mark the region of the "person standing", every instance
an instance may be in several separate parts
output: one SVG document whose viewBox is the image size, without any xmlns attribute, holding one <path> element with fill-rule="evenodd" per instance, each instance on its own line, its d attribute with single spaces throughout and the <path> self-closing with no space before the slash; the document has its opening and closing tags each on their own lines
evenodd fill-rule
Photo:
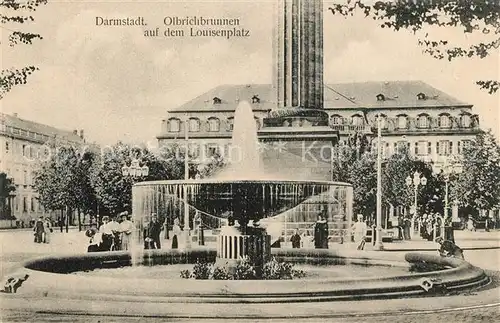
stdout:
<svg viewBox="0 0 500 323">
<path fill-rule="evenodd" d="M 355 245 L 360 246 L 362 242 L 366 239 L 367 227 L 368 229 L 367 224 L 363 221 L 363 217 L 362 213 L 357 215 L 357 220 L 352 226 L 352 231 L 354 239 Z"/>
<path fill-rule="evenodd" d="M 159 223 L 158 218 L 156 213 L 153 213 L 151 217 L 151 221 L 149 224 L 147 231 L 147 238 L 149 238 L 151 243 L 151 247 L 154 249 L 161 249 L 161 246 L 160 235 L 163 228 L 161 223 Z"/>
<path fill-rule="evenodd" d="M 299 229 L 297 228 L 292 236 L 291 236 L 290 240 L 292 243 L 292 248 L 300 248 L 301 246 L 301 237 L 299 233 Z"/>
<path fill-rule="evenodd" d="M 101 238 L 102 242 L 99 244 L 100 248 L 100 251 L 111 251 L 113 243 L 114 237 L 113 229 L 113 225 L 110 225 L 110 220 L 109 216 L 103 216 L 102 219 L 103 224 L 101 225 L 99 229 L 99 233 L 101 233 Z"/>
<path fill-rule="evenodd" d="M 44 228 L 44 237 L 43 242 L 48 244 L 49 242 L 50 244 L 51 232 L 53 231 L 51 221 L 47 216 L 43 222 Z"/>
<path fill-rule="evenodd" d="M 38 217 L 40 218 L 35 222 L 34 229 L 34 237 L 35 235 L 34 242 L 37 243 L 41 243 L 43 242 L 44 232 L 44 222 L 42 217 Z"/>
<path fill-rule="evenodd" d="M 314 229 L 314 240 L 315 248 L 318 249 L 328 249 L 328 224 L 326 220 L 324 219 L 323 215 L 319 215 L 318 220 L 315 224 Z"/>
<path fill-rule="evenodd" d="M 121 218 L 122 220 L 119 226 L 120 237 L 121 245 L 121 250 L 130 250 L 131 236 L 131 234 L 133 230 L 133 223 L 129 220 L 128 219 L 128 214 L 126 211 L 121 213 Z"/>
<path fill-rule="evenodd" d="M 171 248 L 173 249 L 177 249 L 178 247 L 178 237 L 181 233 L 181 229 L 179 225 L 179 221 L 177 217 L 175 220 L 174 218 L 174 222 L 172 230 L 172 235 L 173 233 L 172 239 L 172 243 Z"/>
</svg>

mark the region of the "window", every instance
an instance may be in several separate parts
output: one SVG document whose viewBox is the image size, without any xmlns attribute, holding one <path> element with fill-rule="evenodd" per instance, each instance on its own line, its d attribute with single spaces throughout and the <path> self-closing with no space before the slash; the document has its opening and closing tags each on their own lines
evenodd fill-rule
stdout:
<svg viewBox="0 0 500 323">
<path fill-rule="evenodd" d="M 15 210 L 18 211 L 19 209 L 19 198 L 17 195 L 15 198 Z"/>
<path fill-rule="evenodd" d="M 378 101 L 385 101 L 385 96 L 383 94 L 379 94 L 376 96 L 377 100 Z"/>
<path fill-rule="evenodd" d="M 255 117 L 256 129 L 259 130 L 261 126 L 261 122 L 260 122 L 259 118 Z"/>
<path fill-rule="evenodd" d="M 417 93 L 417 99 L 420 100 L 424 100 L 428 97 L 423 93 L 419 93 L 418 95 Z"/>
<path fill-rule="evenodd" d="M 213 104 L 221 104 L 222 102 L 220 98 L 216 97 L 214 97 L 213 100 Z"/>
<path fill-rule="evenodd" d="M 446 114 L 439 116 L 439 127 L 442 128 L 449 128 L 451 127 L 451 123 L 450 116 Z"/>
<path fill-rule="evenodd" d="M 197 144 L 189 144 L 189 153 L 190 157 L 194 158 L 198 158 L 200 155 L 200 146 Z"/>
<path fill-rule="evenodd" d="M 199 132 L 200 130 L 200 120 L 196 118 L 190 118 L 189 121 L 189 132 Z"/>
<path fill-rule="evenodd" d="M 35 212 L 36 208 L 35 207 L 35 200 L 32 196 L 31 200 L 31 204 L 30 202 L 31 208 L 30 207 L 31 211 L 31 212 Z"/>
<path fill-rule="evenodd" d="M 462 114 L 460 117 L 460 123 L 461 127 L 467 128 L 471 126 L 471 118 L 469 114 Z"/>
<path fill-rule="evenodd" d="M 363 118 L 359 115 L 353 115 L 351 118 L 352 124 L 355 126 L 362 126 L 363 124 Z"/>
<path fill-rule="evenodd" d="M 439 155 L 444 156 L 448 156 L 452 154 L 452 142 L 447 140 L 442 140 L 438 142 L 437 143 L 437 147 L 436 147 L 438 154 Z"/>
<path fill-rule="evenodd" d="M 25 156 L 26 156 L 26 147 L 27 149 L 26 145 L 22 145 L 22 155 Z"/>
<path fill-rule="evenodd" d="M 387 127 L 387 119 L 385 115 L 377 115 L 375 118 L 375 127 L 378 127 L 378 119 L 380 116 L 380 121 L 381 129 L 386 129 Z"/>
<path fill-rule="evenodd" d="M 429 126 L 429 119 L 428 115 L 424 114 L 420 115 L 419 115 L 417 119 L 417 124 L 418 128 L 428 128 Z"/>
<path fill-rule="evenodd" d="M 465 149 L 471 145 L 472 143 L 472 141 L 470 140 L 460 140 L 462 141 L 458 141 L 457 146 L 457 153 L 459 154 L 463 154 Z"/>
<path fill-rule="evenodd" d="M 227 131 L 231 131 L 233 130 L 234 122 L 234 117 L 229 117 L 227 120 Z"/>
<path fill-rule="evenodd" d="M 427 143 L 428 148 L 427 150 L 427 154 L 430 155 L 432 154 L 432 143 L 430 142 Z"/>
<path fill-rule="evenodd" d="M 260 97 L 259 99 L 258 95 L 254 95 L 252 98 L 252 103 L 260 103 Z"/>
<path fill-rule="evenodd" d="M 180 132 L 180 120 L 175 118 L 173 118 L 168 120 L 168 131 L 171 132 Z"/>
<path fill-rule="evenodd" d="M 28 185 L 28 174 L 27 170 L 24 170 L 23 173 L 23 185 Z"/>
<path fill-rule="evenodd" d="M 426 141 L 418 141 L 418 142 L 414 144 L 416 144 L 416 154 L 421 156 L 426 155 L 429 153 L 429 143 Z"/>
<path fill-rule="evenodd" d="M 330 121 L 331 119 L 331 124 L 334 125 L 341 125 L 343 120 L 342 120 L 343 118 L 341 116 L 337 115 L 333 115 L 332 117 L 331 115 Z"/>
<path fill-rule="evenodd" d="M 28 202 L 27 197 L 23 197 L 23 212 L 27 212 L 28 210 Z"/>
<path fill-rule="evenodd" d="M 407 127 L 407 116 L 405 115 L 400 115 L 399 117 L 398 115 L 397 124 L 399 129 L 406 129 Z"/>
<path fill-rule="evenodd" d="M 8 153 L 9 153 L 9 151 L 10 147 L 9 142 L 5 142 L 5 152 Z"/>
<path fill-rule="evenodd" d="M 19 134 L 19 129 L 15 128 L 13 128 L 13 134 Z"/>
<path fill-rule="evenodd" d="M 208 158 L 213 156 L 219 153 L 219 146 L 216 144 L 208 144 L 206 147 L 206 154 Z"/>
<path fill-rule="evenodd" d="M 208 131 L 211 132 L 216 132 L 220 131 L 220 123 L 219 119 L 215 118 L 216 117 L 212 117 L 208 119 L 208 127 L 209 125 Z"/>
</svg>

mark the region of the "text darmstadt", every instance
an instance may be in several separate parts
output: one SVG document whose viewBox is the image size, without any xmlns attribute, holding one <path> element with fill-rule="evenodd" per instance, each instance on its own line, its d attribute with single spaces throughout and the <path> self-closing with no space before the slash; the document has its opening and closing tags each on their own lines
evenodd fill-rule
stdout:
<svg viewBox="0 0 500 323">
<path fill-rule="evenodd" d="M 145 26 L 146 24 L 144 20 L 144 17 L 136 17 L 116 18 L 104 17 L 96 16 L 95 21 L 96 26 Z"/>
</svg>

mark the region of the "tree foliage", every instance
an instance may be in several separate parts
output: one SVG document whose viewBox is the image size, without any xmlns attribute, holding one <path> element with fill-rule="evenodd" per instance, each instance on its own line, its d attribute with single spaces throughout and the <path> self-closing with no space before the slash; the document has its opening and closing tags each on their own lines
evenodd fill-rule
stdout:
<svg viewBox="0 0 500 323">
<path fill-rule="evenodd" d="M 459 174 L 452 191 L 453 198 L 457 200 L 461 206 L 488 210 L 500 206 L 500 148 L 493 134 L 489 131 L 480 133 L 472 144 L 464 148 L 462 166 L 463 164 L 463 172 Z"/>
<path fill-rule="evenodd" d="M 16 189 L 11 178 L 9 178 L 7 173 L 0 172 L 0 219 L 11 219 L 12 214 L 7 201 L 11 193 L 15 191 Z"/>
<path fill-rule="evenodd" d="M 34 12 L 39 6 L 47 3 L 47 0 L 30 0 L 26 1 L 10 0 L 0 0 L 0 6 L 1 10 L 0 17 L 0 21 L 3 35 L 8 37 L 9 46 L 13 47 L 18 44 L 24 44 L 31 45 L 35 39 L 43 39 L 40 34 L 16 30 L 21 24 L 25 24 L 34 21 L 33 17 L 30 13 Z M 2 70 L 0 74 L 0 99 L 15 86 L 21 84 L 25 84 L 29 75 L 38 69 L 36 66 L 27 66 L 20 68 L 10 68 Z"/>
<path fill-rule="evenodd" d="M 407 29 L 419 35 L 418 44 L 424 47 L 423 51 L 435 58 L 452 60 L 458 58 L 467 58 L 476 57 L 483 58 L 498 50 L 500 43 L 500 2 L 496 0 L 461 0 L 439 1 L 416 1 L 412 0 L 386 1 L 350 0 L 346 3 L 333 5 L 328 8 L 332 13 L 344 16 L 352 16 L 356 14 L 361 14 L 378 22 L 381 28 L 387 28 L 395 30 Z M 452 27 L 461 29 L 465 34 L 481 34 L 480 41 L 464 46 L 445 40 L 432 38 L 428 27 Z M 498 89 L 498 80 L 481 80 L 476 82 L 480 87 L 494 94 Z"/>
</svg>

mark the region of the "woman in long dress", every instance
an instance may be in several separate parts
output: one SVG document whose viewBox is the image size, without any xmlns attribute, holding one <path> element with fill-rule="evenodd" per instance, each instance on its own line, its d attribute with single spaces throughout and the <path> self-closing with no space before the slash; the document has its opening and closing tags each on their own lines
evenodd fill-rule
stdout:
<svg viewBox="0 0 500 323">
<path fill-rule="evenodd" d="M 130 245 L 131 235 L 133 228 L 133 223 L 129 220 L 128 219 L 128 213 L 126 212 L 122 212 L 121 215 L 122 222 L 121 222 L 119 227 L 121 246 L 121 250 L 128 250 L 130 249 Z"/>
<path fill-rule="evenodd" d="M 179 225 L 179 220 L 176 218 L 174 221 L 174 222 L 172 230 L 172 249 L 177 249 L 178 247 L 178 237 L 181 233 L 181 229 Z"/>
<path fill-rule="evenodd" d="M 52 228 L 52 226 L 49 218 L 47 218 L 43 221 L 44 235 L 44 240 L 43 242 L 48 244 L 49 243 L 50 243 Z"/>
<path fill-rule="evenodd" d="M 367 229 L 367 225 L 363 220 L 363 215 L 359 214 L 357 216 L 357 222 L 354 223 L 351 228 L 353 233 L 355 245 L 359 246 L 366 237 Z"/>
</svg>

